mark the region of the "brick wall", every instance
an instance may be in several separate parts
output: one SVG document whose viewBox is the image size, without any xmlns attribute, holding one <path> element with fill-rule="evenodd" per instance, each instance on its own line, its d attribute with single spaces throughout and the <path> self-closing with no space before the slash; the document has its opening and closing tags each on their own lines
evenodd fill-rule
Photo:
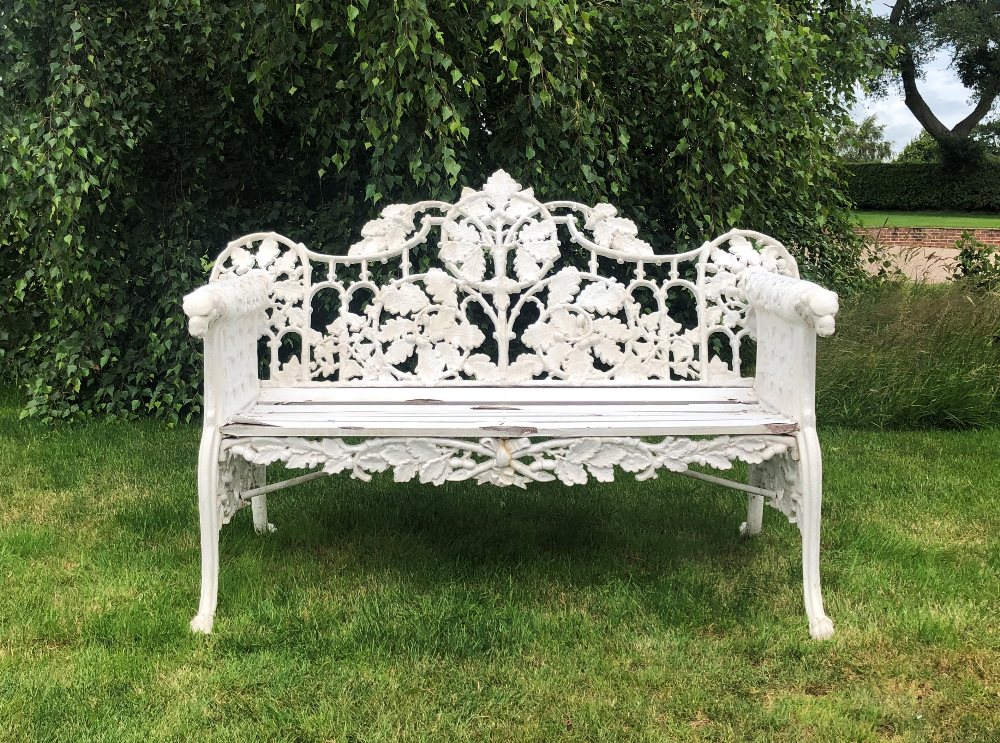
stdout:
<svg viewBox="0 0 1000 743">
<path fill-rule="evenodd" d="M 875 242 L 884 247 L 911 248 L 954 248 L 956 242 L 965 231 L 970 231 L 978 240 L 989 245 L 1000 246 L 1000 228 L 965 230 L 958 228 L 915 228 L 893 227 L 870 227 L 866 228 L 858 228 L 858 232 L 867 237 L 868 241 Z"/>
</svg>

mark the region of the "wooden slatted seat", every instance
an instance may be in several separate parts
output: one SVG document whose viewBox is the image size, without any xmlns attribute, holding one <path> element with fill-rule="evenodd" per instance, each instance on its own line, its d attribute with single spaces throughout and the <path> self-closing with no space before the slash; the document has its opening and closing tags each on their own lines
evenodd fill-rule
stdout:
<svg viewBox="0 0 1000 743">
<path fill-rule="evenodd" d="M 456 203 L 433 201 L 388 207 L 362 230 L 362 238 L 345 252 L 318 253 L 275 233 L 256 233 L 231 242 L 216 261 L 209 284 L 184 298 L 191 332 L 205 341 L 205 417 L 198 469 L 203 588 L 193 630 L 211 632 L 217 604 L 220 528 L 249 503 L 257 530 L 268 531 L 266 494 L 320 476 L 344 473 L 367 481 L 377 471 L 434 485 L 453 480 L 525 487 L 536 481 L 607 482 L 626 473 L 645 480 L 666 469 L 750 493 L 744 535 L 759 533 L 765 501 L 783 513 L 801 530 L 805 606 L 813 638 L 833 634 L 820 593 L 819 544 L 822 473 L 814 410 L 815 338 L 833 333 L 837 295 L 799 278 L 795 262 L 781 243 L 757 232 L 734 230 L 685 253 L 657 253 L 610 204 L 544 203 L 500 170 L 478 192 L 466 188 Z M 725 480 L 691 465 L 728 469 L 737 460 L 748 463 L 748 483 Z M 277 464 L 312 472 L 267 484 L 266 467 Z M 745 375 L 744 339 L 757 340 L 753 376 Z"/>
<path fill-rule="evenodd" d="M 751 387 L 627 388 L 603 387 L 591 390 L 586 401 L 580 401 L 577 389 L 534 387 L 469 387 L 426 390 L 419 388 L 355 388 L 333 394 L 304 396 L 299 388 L 271 388 L 263 391 L 259 400 L 244 411 L 234 413 L 221 430 L 224 435 L 243 436 L 619 436 L 743 434 L 788 434 L 797 431 L 797 422 L 760 404 Z"/>
</svg>

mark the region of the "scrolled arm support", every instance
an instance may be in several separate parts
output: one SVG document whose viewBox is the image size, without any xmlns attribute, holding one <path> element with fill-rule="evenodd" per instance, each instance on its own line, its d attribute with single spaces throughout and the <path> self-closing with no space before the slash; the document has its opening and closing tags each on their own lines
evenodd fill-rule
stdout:
<svg viewBox="0 0 1000 743">
<path fill-rule="evenodd" d="M 803 324 L 814 329 L 818 336 L 831 336 L 835 329 L 835 319 L 839 306 L 837 294 L 805 280 L 784 276 L 755 267 L 744 271 L 740 278 L 740 285 L 748 302 L 753 309 L 768 313 L 793 324 Z"/>
<path fill-rule="evenodd" d="M 201 287 L 185 296 L 183 300 L 183 309 L 189 320 L 189 331 L 193 337 L 203 338 L 211 324 L 221 319 L 237 319 L 255 311 L 263 310 L 270 305 L 273 279 L 265 270 L 255 269 L 240 276 Z"/>
</svg>

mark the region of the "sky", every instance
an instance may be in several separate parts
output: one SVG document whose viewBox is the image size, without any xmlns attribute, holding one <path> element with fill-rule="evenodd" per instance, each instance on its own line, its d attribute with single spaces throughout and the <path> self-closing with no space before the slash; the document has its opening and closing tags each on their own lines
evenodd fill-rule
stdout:
<svg viewBox="0 0 1000 743">
<path fill-rule="evenodd" d="M 918 89 L 933 112 L 947 127 L 952 127 L 974 109 L 971 92 L 963 86 L 950 66 L 949 55 L 945 52 L 939 54 L 925 66 L 925 75 L 918 83 Z M 879 123 L 886 124 L 885 136 L 893 145 L 894 152 L 898 153 L 904 145 L 917 136 L 922 128 L 903 101 L 901 88 L 881 98 L 864 97 L 852 109 L 852 118 L 859 122 L 870 114 L 876 114 Z M 888 15 L 891 4 L 881 0 L 870 3 L 877 15 Z"/>
</svg>

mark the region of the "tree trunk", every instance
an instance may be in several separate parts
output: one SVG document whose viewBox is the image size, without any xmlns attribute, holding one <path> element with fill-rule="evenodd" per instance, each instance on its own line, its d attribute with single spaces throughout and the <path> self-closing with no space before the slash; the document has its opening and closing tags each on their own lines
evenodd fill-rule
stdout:
<svg viewBox="0 0 1000 743">
<path fill-rule="evenodd" d="M 904 91 L 904 102 L 921 125 L 946 153 L 954 153 L 968 149 L 970 135 L 975 127 L 989 112 L 1000 90 L 995 87 L 983 91 L 977 104 L 972 112 L 950 129 L 940 121 L 930 108 L 918 90 L 916 64 L 910 46 L 904 43 L 901 48 L 898 64 Z M 901 31 L 910 21 L 906 16 L 910 6 L 909 0 L 897 0 L 892 9 L 889 19 L 890 26 Z"/>
</svg>

